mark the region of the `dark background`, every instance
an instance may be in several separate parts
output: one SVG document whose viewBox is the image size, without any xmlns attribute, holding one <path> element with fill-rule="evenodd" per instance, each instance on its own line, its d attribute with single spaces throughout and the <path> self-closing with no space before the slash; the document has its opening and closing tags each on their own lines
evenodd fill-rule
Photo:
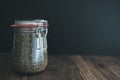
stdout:
<svg viewBox="0 0 120 80">
<path fill-rule="evenodd" d="M 43 18 L 48 20 L 49 21 L 49 25 L 48 44 L 48 50 L 49 54 L 77 54 L 106 54 L 108 55 L 113 54 L 117 55 L 120 54 L 120 0 L 5 0 L 1 0 L 0 3 L 0 31 L 0 52 L 7 52 L 7 53 L 12 51 L 13 31 L 13 29 L 8 25 L 13 24 L 15 19 L 34 19 Z"/>
</svg>

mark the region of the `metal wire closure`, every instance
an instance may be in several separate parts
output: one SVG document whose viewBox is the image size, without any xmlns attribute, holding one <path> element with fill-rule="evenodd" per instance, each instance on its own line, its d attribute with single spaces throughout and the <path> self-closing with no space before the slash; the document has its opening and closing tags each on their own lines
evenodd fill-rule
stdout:
<svg viewBox="0 0 120 80">
<path fill-rule="evenodd" d="M 37 42 L 36 40 L 37 44 L 36 42 L 37 48 L 37 54 L 41 56 L 41 60 L 45 59 L 43 58 L 44 54 L 44 49 L 43 45 L 44 47 L 43 38 L 44 37 L 48 36 L 47 35 L 48 30 L 47 27 L 41 27 L 41 25 L 38 25 L 41 23 L 40 20 L 34 20 L 37 24 L 37 26 L 35 32 L 36 38 Z M 47 47 L 47 46 L 46 45 L 46 47 Z M 37 61 L 37 58 L 36 59 Z"/>
</svg>

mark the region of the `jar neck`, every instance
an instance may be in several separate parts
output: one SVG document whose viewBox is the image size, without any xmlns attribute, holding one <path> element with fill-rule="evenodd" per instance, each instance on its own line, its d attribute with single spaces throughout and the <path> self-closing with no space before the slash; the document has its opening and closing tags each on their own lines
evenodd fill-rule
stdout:
<svg viewBox="0 0 120 80">
<path fill-rule="evenodd" d="M 34 27 L 30 28 L 32 27 L 28 28 L 30 27 L 16 27 L 18 28 L 14 28 L 14 32 L 36 32 L 36 29 L 38 28 Z"/>
<path fill-rule="evenodd" d="M 48 32 L 48 31 L 47 27 L 32 27 L 34 28 L 27 27 L 23 27 L 25 28 L 21 27 L 17 28 L 19 27 L 15 28 L 14 29 L 14 33 L 35 33 L 37 37 L 39 34 L 43 37 L 46 37 Z"/>
</svg>

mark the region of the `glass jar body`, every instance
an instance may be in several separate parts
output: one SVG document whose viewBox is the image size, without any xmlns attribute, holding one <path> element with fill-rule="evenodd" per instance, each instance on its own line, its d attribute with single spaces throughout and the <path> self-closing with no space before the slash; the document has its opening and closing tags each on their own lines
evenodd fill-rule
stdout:
<svg viewBox="0 0 120 80">
<path fill-rule="evenodd" d="M 27 73 L 34 73 L 42 71 L 46 68 L 47 64 L 47 58 L 48 60 L 47 51 L 47 40 L 46 36 L 42 36 L 40 35 L 42 34 L 38 33 L 40 36 L 41 37 L 37 36 L 36 35 L 36 28 L 15 28 L 14 33 L 13 51 L 12 55 L 13 63 L 14 66 L 17 71 Z M 46 33 L 41 33 L 44 34 Z"/>
</svg>

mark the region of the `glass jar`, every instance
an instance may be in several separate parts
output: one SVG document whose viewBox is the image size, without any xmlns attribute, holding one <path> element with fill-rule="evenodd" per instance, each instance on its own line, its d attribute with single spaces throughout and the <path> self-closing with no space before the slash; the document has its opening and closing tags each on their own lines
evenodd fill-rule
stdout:
<svg viewBox="0 0 120 80">
<path fill-rule="evenodd" d="M 42 19 L 37 19 L 39 20 L 17 20 L 14 22 L 16 23 L 10 26 L 14 27 L 14 32 L 13 49 L 12 58 L 13 64 L 16 70 L 20 72 L 27 73 L 34 73 L 42 71 L 46 68 L 47 64 L 47 41 L 48 23 L 47 21 Z"/>
</svg>

